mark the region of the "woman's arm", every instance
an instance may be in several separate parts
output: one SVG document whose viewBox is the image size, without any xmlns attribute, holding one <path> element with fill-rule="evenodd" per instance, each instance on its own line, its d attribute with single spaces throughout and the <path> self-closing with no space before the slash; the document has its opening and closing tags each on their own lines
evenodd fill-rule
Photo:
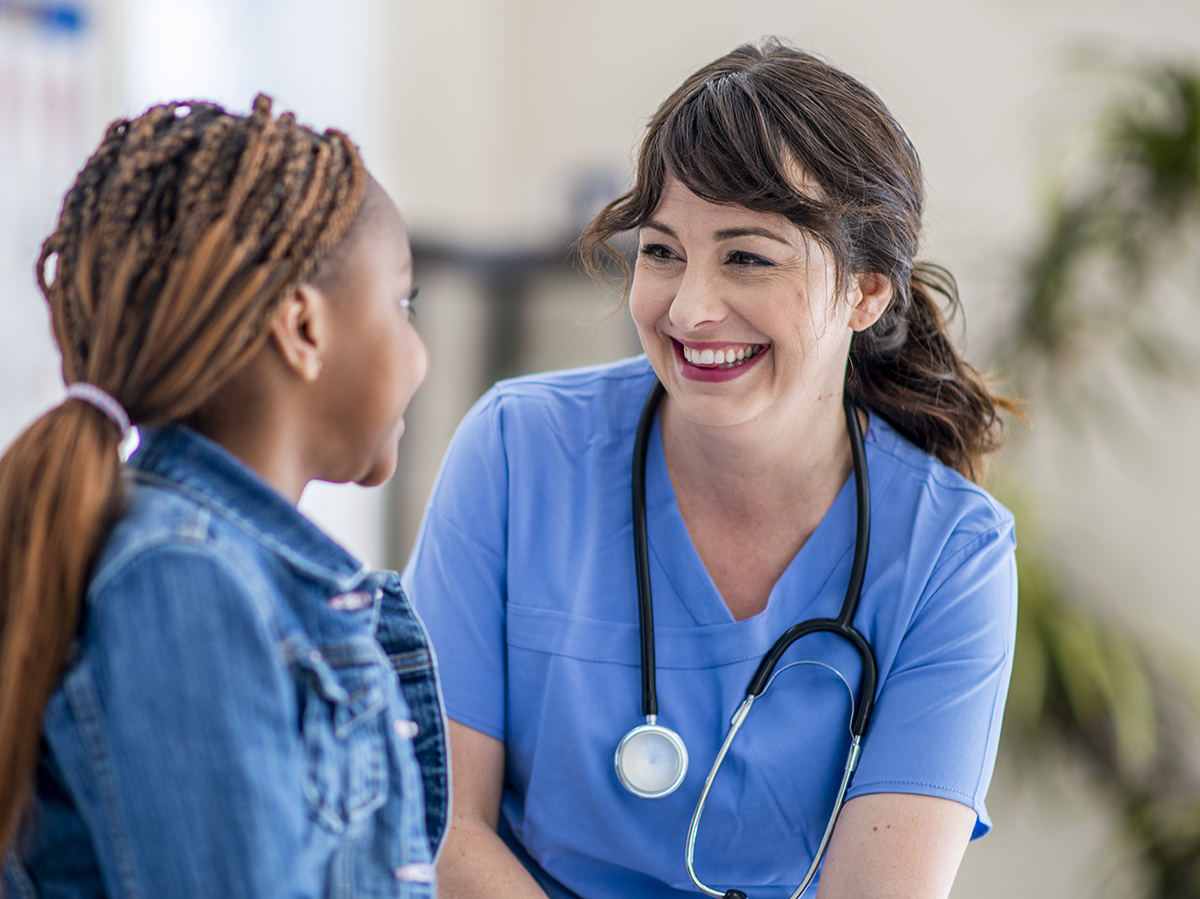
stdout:
<svg viewBox="0 0 1200 899">
<path fill-rule="evenodd" d="M 845 805 L 836 824 L 819 885 L 817 899 L 946 899 L 977 819 L 973 809 L 952 800 L 916 794 L 879 793 L 855 797 Z"/>
<path fill-rule="evenodd" d="M 450 829 L 438 865 L 440 893 L 446 899 L 473 899 L 479 897 L 513 899 L 546 899 L 546 895 L 497 834 L 506 750 L 502 741 L 450 720 L 448 729 L 453 777 L 453 804 Z"/>
</svg>

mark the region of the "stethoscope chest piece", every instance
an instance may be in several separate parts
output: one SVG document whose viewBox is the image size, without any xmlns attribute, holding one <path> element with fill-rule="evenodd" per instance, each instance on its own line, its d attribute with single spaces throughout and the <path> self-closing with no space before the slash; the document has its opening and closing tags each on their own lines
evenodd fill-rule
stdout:
<svg viewBox="0 0 1200 899">
<path fill-rule="evenodd" d="M 688 769 L 688 754 L 682 738 L 670 729 L 655 723 L 654 716 L 647 716 L 647 723 L 634 728 L 626 734 L 617 747 L 614 760 L 616 773 L 623 787 L 633 794 L 642 798 L 661 798 L 675 791 L 683 781 Z"/>
</svg>

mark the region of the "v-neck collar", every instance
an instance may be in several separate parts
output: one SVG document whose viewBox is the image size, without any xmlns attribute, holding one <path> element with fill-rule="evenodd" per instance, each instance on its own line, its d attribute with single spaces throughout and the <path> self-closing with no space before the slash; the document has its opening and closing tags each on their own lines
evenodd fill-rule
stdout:
<svg viewBox="0 0 1200 899">
<path fill-rule="evenodd" d="M 741 621 L 735 621 L 698 554 L 680 512 L 666 463 L 659 421 L 657 417 L 651 430 L 646 469 L 647 524 L 649 548 L 687 612 L 697 625 L 727 625 L 757 629 L 765 624 L 768 628 L 781 630 L 806 617 L 837 615 L 843 592 L 837 591 L 836 607 L 814 613 L 807 611 L 838 569 L 848 565 L 853 552 L 856 514 L 852 473 L 842 486 L 831 507 L 772 588 L 765 611 Z"/>
</svg>

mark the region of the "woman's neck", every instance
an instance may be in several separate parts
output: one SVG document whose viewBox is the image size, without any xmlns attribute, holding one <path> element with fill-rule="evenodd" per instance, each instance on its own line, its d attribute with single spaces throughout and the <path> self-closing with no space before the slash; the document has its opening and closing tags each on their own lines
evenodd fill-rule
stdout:
<svg viewBox="0 0 1200 899">
<path fill-rule="evenodd" d="M 723 427 L 702 426 L 686 420 L 665 396 L 660 414 L 664 453 L 679 509 L 697 553 L 734 618 L 740 620 L 765 610 L 771 589 L 827 513 L 853 468 L 840 394 L 808 405 L 802 415 Z"/>
<path fill-rule="evenodd" d="M 767 421 L 752 421 L 734 426 L 712 427 L 688 422 L 666 396 L 660 409 L 663 446 L 673 486 L 735 516 L 744 507 L 759 515 L 773 508 L 788 509 L 837 494 L 853 467 L 840 395 L 810 404 L 804 414 Z"/>
</svg>

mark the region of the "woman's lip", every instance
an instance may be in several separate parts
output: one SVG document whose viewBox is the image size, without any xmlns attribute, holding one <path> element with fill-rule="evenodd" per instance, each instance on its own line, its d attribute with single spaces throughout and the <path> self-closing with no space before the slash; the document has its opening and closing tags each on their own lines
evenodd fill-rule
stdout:
<svg viewBox="0 0 1200 899">
<path fill-rule="evenodd" d="M 769 346 L 766 342 L 758 341 L 694 341 L 684 340 L 677 338 L 671 338 L 675 343 L 683 345 L 690 349 L 704 350 L 705 349 L 723 349 L 728 347 Z"/>
<path fill-rule="evenodd" d="M 761 346 L 762 348 L 758 353 L 739 364 L 728 368 L 696 365 L 687 361 L 683 353 L 684 343 L 677 339 L 671 338 L 677 365 L 682 376 L 687 380 L 705 382 L 722 382 L 736 379 L 751 370 L 770 350 L 770 344 L 690 343 L 686 344 L 689 349 L 713 349 L 734 346 Z"/>
</svg>

